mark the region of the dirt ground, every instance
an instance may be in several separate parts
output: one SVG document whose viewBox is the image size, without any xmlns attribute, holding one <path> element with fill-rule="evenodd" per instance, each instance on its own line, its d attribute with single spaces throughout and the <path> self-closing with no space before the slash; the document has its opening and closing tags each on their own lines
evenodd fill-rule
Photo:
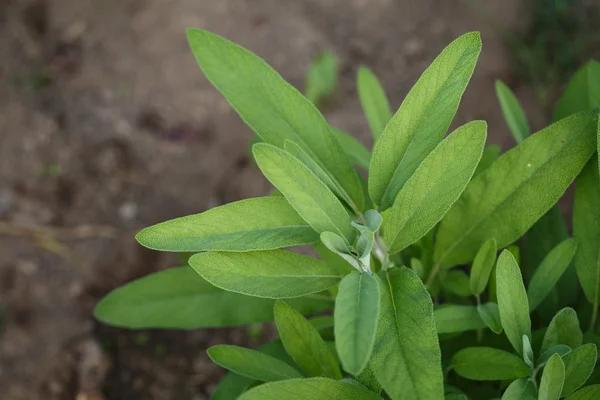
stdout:
<svg viewBox="0 0 600 400">
<path fill-rule="evenodd" d="M 267 193 L 270 187 L 246 156 L 250 131 L 202 75 L 186 45 L 185 27 L 201 27 L 222 34 L 262 56 L 294 85 L 302 89 L 307 65 L 320 50 L 331 49 L 341 60 L 340 86 L 325 113 L 330 122 L 369 143 L 368 127 L 356 97 L 355 72 L 360 63 L 370 66 L 381 78 L 396 108 L 421 72 L 450 40 L 465 32 L 480 29 L 484 45 L 483 55 L 457 116 L 457 124 L 476 119 L 488 120 L 491 143 L 513 146 L 495 98 L 493 82 L 498 77 L 513 86 L 537 127 L 541 121 L 527 88 L 516 86 L 501 37 L 503 31 L 520 28 L 520 1 L 480 2 L 453 0 L 171 0 L 0 0 L 0 308 L 7 311 L 0 335 L 0 396 L 3 400 L 102 399 L 207 399 L 222 371 L 209 362 L 204 349 L 215 343 L 249 344 L 242 329 L 185 332 L 130 332 L 98 325 L 90 315 L 95 303 L 106 293 L 124 282 L 177 263 L 172 257 L 142 249 L 132 237 L 142 227 L 174 217 L 202 211 L 223 203 Z"/>
</svg>

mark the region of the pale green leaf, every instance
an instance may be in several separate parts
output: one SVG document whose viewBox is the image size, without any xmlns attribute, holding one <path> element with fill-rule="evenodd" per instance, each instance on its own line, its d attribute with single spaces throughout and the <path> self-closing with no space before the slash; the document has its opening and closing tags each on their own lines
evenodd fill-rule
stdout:
<svg viewBox="0 0 600 400">
<path fill-rule="evenodd" d="M 600 105 L 600 65 L 597 61 L 591 60 L 574 75 L 565 91 L 559 100 L 553 118 L 555 121 L 566 117 L 575 113 L 591 109 Z"/>
<path fill-rule="evenodd" d="M 502 350 L 489 347 L 468 347 L 457 352 L 452 359 L 452 368 L 461 376 L 468 379 L 481 381 L 488 380 L 503 380 L 514 379 L 528 376 L 530 371 L 529 368 L 520 357 Z"/>
<path fill-rule="evenodd" d="M 539 390 L 538 400 L 558 400 L 560 399 L 565 377 L 565 366 L 559 354 L 555 354 L 549 359 L 544 368 Z"/>
<path fill-rule="evenodd" d="M 318 232 L 331 231 L 345 238 L 349 243 L 353 242 L 355 231 L 351 225 L 352 219 L 341 203 L 324 183 L 307 167 L 300 161 L 285 151 L 261 142 L 253 147 L 255 157 L 260 168 L 269 181 L 283 193 L 286 198 L 301 216 L 306 221 Z"/>
<path fill-rule="evenodd" d="M 314 105 L 259 57 L 230 41 L 213 33 L 198 29 L 188 29 L 187 36 L 191 49 L 200 67 L 208 79 L 224 96 L 241 117 L 261 138 L 265 142 L 282 148 L 286 138 L 299 144 L 312 156 L 345 188 L 359 208 L 363 205 L 363 193 L 358 176 L 324 118 Z"/>
<path fill-rule="evenodd" d="M 337 361 L 316 329 L 299 313 L 284 302 L 276 302 L 274 310 L 275 320 L 280 337 L 287 352 L 298 365 L 310 376 L 326 376 L 340 381 L 342 377 Z"/>
<path fill-rule="evenodd" d="M 363 371 L 357 376 L 355 378 L 357 381 L 370 390 L 378 394 L 381 393 L 382 388 L 376 377 L 374 372 L 369 364 L 367 364 Z"/>
<path fill-rule="evenodd" d="M 595 344 L 589 343 L 580 346 L 574 349 L 569 353 L 562 357 L 565 365 L 565 380 L 561 396 L 567 396 L 583 385 L 588 379 L 592 373 L 596 365 L 597 357 L 597 349 Z"/>
<path fill-rule="evenodd" d="M 507 337 L 517 352 L 522 355 L 523 353 L 523 335 L 531 338 L 531 321 L 529 315 L 528 301 L 519 266 L 514 257 L 509 251 L 504 250 L 498 259 L 496 270 L 497 288 L 497 297 L 501 322 Z"/>
<path fill-rule="evenodd" d="M 355 375 L 360 374 L 365 367 L 372 353 L 380 310 L 379 289 L 378 283 L 370 274 L 353 271 L 341 281 L 335 304 L 334 317 L 335 322 L 334 329 L 336 340 L 336 348 L 344 369 Z"/>
<path fill-rule="evenodd" d="M 530 133 L 530 129 L 524 112 L 517 98 L 511 90 L 504 83 L 499 80 L 496 80 L 496 93 L 505 119 L 513 136 L 517 143 L 521 143 Z"/>
<path fill-rule="evenodd" d="M 484 322 L 486 326 L 496 334 L 500 334 L 503 328 L 501 322 L 499 308 L 497 304 L 492 302 L 490 302 L 483 304 L 478 304 L 477 309 L 479 315 Z"/>
<path fill-rule="evenodd" d="M 534 358 L 533 351 L 529 337 L 527 335 L 523 335 L 522 338 L 523 358 L 526 363 L 527 364 L 532 368 L 534 368 Z"/>
<path fill-rule="evenodd" d="M 496 240 L 492 238 L 485 242 L 478 251 L 472 264 L 470 276 L 470 289 L 472 294 L 479 295 L 484 291 L 487 285 L 493 268 L 496 262 L 497 245 Z"/>
<path fill-rule="evenodd" d="M 471 295 L 470 284 L 468 275 L 464 271 L 460 270 L 446 272 L 441 281 L 444 288 L 452 293 L 462 297 L 467 297 Z"/>
<path fill-rule="evenodd" d="M 586 166 L 576 181 L 573 217 L 573 232 L 578 241 L 577 252 L 576 250 L 574 261 L 578 276 L 585 295 L 589 302 L 595 305 L 599 304 L 600 292 L 600 188 L 600 179 L 596 161 L 592 159 Z"/>
<path fill-rule="evenodd" d="M 564 272 L 569 265 L 574 256 L 577 245 L 577 241 L 572 238 L 564 241 L 559 244 L 549 253 L 536 270 L 530 281 L 527 292 L 529 303 L 530 312 L 534 311 L 537 307 L 551 291 L 557 283 Z"/>
<path fill-rule="evenodd" d="M 598 400 L 600 397 L 600 384 L 594 384 L 596 385 L 591 385 L 583 388 L 577 391 L 566 398 L 566 400 Z"/>
<path fill-rule="evenodd" d="M 337 60 L 334 54 L 330 51 L 323 51 L 317 55 L 309 67 L 307 74 L 305 94 L 308 99 L 316 105 L 334 92 L 337 86 L 338 80 Z"/>
<path fill-rule="evenodd" d="M 399 109 L 387 125 L 375 145 L 370 167 L 369 184 L 370 197 L 381 210 L 391 207 L 401 188 L 423 160 L 436 146 L 446 133 L 457 110 L 463 93 L 471 77 L 481 49 L 481 40 L 478 32 L 471 32 L 460 37 L 447 46 L 422 75 L 406 97 Z"/>
<path fill-rule="evenodd" d="M 486 327 L 486 325 L 478 313 L 476 307 L 463 305 L 445 305 L 435 310 L 434 315 L 437 333 L 439 334 L 460 332 L 484 328 Z"/>
<path fill-rule="evenodd" d="M 231 345 L 217 345 L 210 348 L 206 351 L 213 362 L 237 374 L 257 380 L 266 382 L 297 378 L 303 377 L 300 373 L 288 364 L 278 359 L 263 353 L 259 351 Z"/>
<path fill-rule="evenodd" d="M 373 72 L 367 67 L 361 66 L 358 71 L 357 82 L 358 93 L 364 113 L 367 118 L 373 137 L 376 139 L 381 135 L 385 127 L 392 117 L 392 113 L 388 99 L 381 84 Z"/>
<path fill-rule="evenodd" d="M 352 163 L 368 171 L 371 157 L 371 153 L 364 145 L 351 135 L 339 129 L 332 127 L 330 127 L 336 138 L 346 154 Z"/>
<path fill-rule="evenodd" d="M 544 352 L 550 348 L 560 344 L 566 345 L 573 349 L 581 345 L 583 341 L 583 335 L 580 328 L 577 313 L 571 308 L 564 308 L 555 315 L 547 329 L 543 339 L 541 351 Z"/>
<path fill-rule="evenodd" d="M 129 283 L 111 292 L 99 302 L 94 311 L 95 317 L 106 324 L 135 329 L 151 328 L 190 329 L 235 326 L 258 322 L 273 321 L 273 300 L 247 296 L 222 290 L 208 283 L 191 268 L 186 266 L 174 268 L 152 274 Z M 305 298 L 285 300 L 302 314 L 312 314 L 330 307 L 331 303 L 327 301 Z"/>
<path fill-rule="evenodd" d="M 312 243 L 318 241 L 318 235 L 298 214 L 283 197 L 262 197 L 244 200 L 216 207 L 203 213 L 183 217 L 160 223 L 142 230 L 136 235 L 136 239 L 144 246 L 156 250 L 180 252 L 223 251 L 241 251 L 266 250 Z"/>
<path fill-rule="evenodd" d="M 483 243 L 490 238 L 496 238 L 498 248 L 502 248 L 512 243 L 528 230 L 561 196 L 572 181 L 577 175 L 595 150 L 597 114 L 593 112 L 585 112 L 562 120 L 531 136 L 518 146 L 502 155 L 490 168 L 472 180 L 460 198 L 443 219 L 438 230 L 435 251 L 435 259 L 446 267 L 471 262 Z"/>
<path fill-rule="evenodd" d="M 301 399 L 322 400 L 332 400 L 336 399 L 353 400 L 381 400 L 381 397 L 374 393 L 367 390 L 359 385 L 336 381 L 326 378 L 309 378 L 307 379 L 295 379 L 263 384 L 249 390 L 240 396 L 238 400 L 297 400 Z"/>
<path fill-rule="evenodd" d="M 503 394 L 501 400 L 525 400 L 526 397 L 524 397 L 531 386 L 529 379 L 525 378 L 519 378 L 521 379 L 514 380 L 508 387 Z M 534 386 L 534 393 L 537 397 Z M 533 399 L 537 400 L 536 397 Z"/>
<path fill-rule="evenodd" d="M 337 270 L 324 262 L 310 257 L 283 250 L 272 250 L 268 251 L 238 253 L 224 252 L 211 252 L 195 254 L 187 262 L 207 281 L 222 289 L 251 296 L 277 299 L 298 297 L 328 289 L 339 283 L 341 278 Z"/>
<path fill-rule="evenodd" d="M 395 254 L 421 238 L 436 225 L 459 197 L 469 182 L 481 157 L 486 138 L 487 124 L 482 121 L 474 121 L 457 129 L 440 143 L 422 162 L 403 186 L 395 200 L 383 228 L 384 237 L 389 246 L 389 254 Z"/>
<path fill-rule="evenodd" d="M 482 156 L 474 173 L 473 178 L 477 176 L 489 168 L 497 159 L 500 156 L 501 150 L 500 146 L 496 145 L 490 145 L 485 147 L 483 151 Z"/>
<path fill-rule="evenodd" d="M 377 335 L 371 363 L 372 368 L 385 391 L 394 400 L 410 400 L 417 399 L 438 400 L 443 399 L 443 383 L 440 348 L 435 326 L 432 300 L 422 282 L 411 269 L 402 267 L 386 271 L 381 278 L 377 277 L 380 283 L 381 297 L 381 310 L 377 330 Z"/>
</svg>

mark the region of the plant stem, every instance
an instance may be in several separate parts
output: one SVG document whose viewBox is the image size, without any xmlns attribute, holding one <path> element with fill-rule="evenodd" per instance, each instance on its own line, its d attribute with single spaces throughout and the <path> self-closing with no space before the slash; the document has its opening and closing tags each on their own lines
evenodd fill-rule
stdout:
<svg viewBox="0 0 600 400">
<path fill-rule="evenodd" d="M 426 288 L 427 287 L 431 285 L 436 276 L 439 272 L 441 265 L 441 259 L 439 262 L 435 264 L 430 273 L 425 283 Z"/>
</svg>

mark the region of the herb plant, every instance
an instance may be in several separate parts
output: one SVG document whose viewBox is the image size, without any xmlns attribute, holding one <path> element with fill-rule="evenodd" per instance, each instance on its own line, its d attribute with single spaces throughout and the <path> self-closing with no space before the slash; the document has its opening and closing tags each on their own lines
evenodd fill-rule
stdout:
<svg viewBox="0 0 600 400">
<path fill-rule="evenodd" d="M 519 145 L 501 155 L 498 146 L 485 146 L 487 126 L 484 121 L 472 121 L 446 135 L 482 50 L 479 33 L 466 33 L 447 46 L 418 80 L 394 115 L 377 77 L 364 66 L 358 70 L 358 92 L 375 141 L 372 153 L 349 135 L 329 125 L 313 103 L 334 89 L 318 70 L 335 79 L 333 57 L 326 54 L 309 82 L 311 101 L 286 82 L 260 58 L 224 38 L 202 30 L 191 29 L 187 36 L 201 70 L 260 138 L 251 148 L 258 167 L 277 190 L 270 196 L 243 200 L 145 228 L 136 237 L 141 244 L 155 250 L 190 253 L 189 266 L 166 269 L 118 288 L 99 303 L 94 314 L 104 323 L 131 328 L 172 328 L 187 329 L 234 326 L 275 320 L 280 338 L 255 350 L 229 345 L 212 346 L 207 352 L 214 362 L 229 370 L 216 389 L 213 399 L 508 399 L 600 399 L 600 375 L 596 369 L 598 310 L 600 298 L 600 166 L 597 159 L 600 93 L 598 64 L 592 62 L 576 75 L 559 104 L 554 124 L 531 135 L 526 118 L 510 89 L 498 83 L 500 103 Z M 574 237 L 569 237 L 567 225 L 556 204 L 575 179 Z M 314 251 L 296 252 L 284 249 L 309 244 Z"/>
</svg>

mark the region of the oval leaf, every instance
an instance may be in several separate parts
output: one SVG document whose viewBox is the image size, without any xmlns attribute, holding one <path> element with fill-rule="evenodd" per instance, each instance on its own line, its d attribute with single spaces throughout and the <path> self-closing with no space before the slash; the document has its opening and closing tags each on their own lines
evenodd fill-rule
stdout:
<svg viewBox="0 0 600 400">
<path fill-rule="evenodd" d="M 529 315 L 528 302 L 526 293 L 519 267 L 514 257 L 508 250 L 504 250 L 498 258 L 496 276 L 497 297 L 501 322 L 508 339 L 519 354 L 523 355 L 523 336 L 531 337 L 531 323 Z"/>
<path fill-rule="evenodd" d="M 112 325 L 134 329 L 153 328 L 188 329 L 237 326 L 251 323 L 272 321 L 274 300 L 257 298 L 225 291 L 208 283 L 191 268 L 186 266 L 174 268 L 151 274 L 114 290 L 101 300 L 94 310 L 94 316 L 102 322 Z M 298 298 L 285 301 L 303 314 L 312 314 L 330 307 L 331 303 L 327 301 L 304 298 Z"/>
<path fill-rule="evenodd" d="M 558 400 L 560 399 L 565 377 L 565 366 L 559 354 L 554 354 L 548 361 L 544 369 L 540 384 L 538 400 Z"/>
<path fill-rule="evenodd" d="M 600 105 L 600 63 L 594 60 L 592 60 L 575 73 L 575 74 L 569 83 L 567 88 L 559 100 L 553 118 L 555 121 L 559 120 L 575 113 L 591 109 Z"/>
<path fill-rule="evenodd" d="M 572 308 L 564 308 L 557 313 L 549 324 L 543 339 L 541 351 L 542 353 L 551 348 L 560 344 L 569 346 L 572 350 L 581 345 L 583 341 L 583 335 L 581 331 L 577 314 Z"/>
<path fill-rule="evenodd" d="M 334 127 L 330 127 L 336 138 L 342 147 L 344 151 L 352 163 L 366 170 L 368 170 L 371 157 L 370 151 L 359 141 L 354 137 L 343 131 Z M 359 176 L 361 180 L 363 179 Z"/>
<path fill-rule="evenodd" d="M 471 267 L 470 282 L 470 290 L 473 295 L 480 295 L 485 289 L 488 283 L 492 271 L 496 261 L 497 245 L 495 239 L 490 239 L 483 244 L 476 255 Z"/>
<path fill-rule="evenodd" d="M 591 385 L 583 388 L 572 394 L 565 399 L 567 400 L 597 400 L 600 396 L 600 383 L 595 385 Z"/>
<path fill-rule="evenodd" d="M 476 307 L 479 315 L 484 322 L 486 326 L 496 334 L 500 334 L 502 331 L 502 326 L 500 316 L 499 308 L 496 303 L 488 302 L 490 303 L 480 304 Z"/>
<path fill-rule="evenodd" d="M 513 136 L 517 143 L 521 143 L 530 133 L 530 129 L 524 112 L 517 98 L 511 90 L 504 83 L 497 79 L 495 87 L 496 87 L 496 93 L 505 119 Z"/>
<path fill-rule="evenodd" d="M 577 241 L 572 238 L 562 242 L 553 249 L 544 259 L 535 272 L 529 283 L 527 292 L 529 303 L 530 312 L 533 312 L 537 307 L 551 291 L 555 286 L 564 272 L 570 264 L 574 256 L 577 245 Z"/>
<path fill-rule="evenodd" d="M 565 378 L 561 396 L 566 396 L 573 392 L 583 385 L 588 379 L 592 373 L 596 365 L 597 355 L 597 349 L 595 344 L 590 343 L 579 346 L 563 357 L 563 359 L 565 366 Z"/>
<path fill-rule="evenodd" d="M 340 282 L 341 277 L 337 270 L 324 262 L 313 258 L 282 250 L 272 250 L 268 251 L 241 253 L 214 252 L 194 254 L 188 262 L 205 280 L 222 289 L 251 296 L 277 299 L 299 297 L 331 288 Z"/>
<path fill-rule="evenodd" d="M 142 230 L 135 236 L 139 243 L 146 247 L 156 250 L 179 252 L 224 251 L 243 251 L 266 250 L 312 243 L 318 241 L 318 235 L 300 216 L 284 198 L 270 196 L 239 201 L 214 208 L 203 213 L 183 217 L 160 223 Z"/>
<path fill-rule="evenodd" d="M 279 190 L 302 217 L 306 221 L 318 232 L 331 231 L 345 238 L 349 243 L 353 242 L 355 232 L 351 225 L 352 220 L 342 204 L 325 184 L 307 167 L 300 161 L 287 152 L 267 144 L 260 143 L 253 146 L 253 152 L 258 165 L 267 179 Z"/>
<path fill-rule="evenodd" d="M 392 117 L 392 113 L 388 99 L 381 84 L 373 72 L 367 67 L 361 66 L 358 71 L 357 84 L 359 97 L 364 113 L 367 118 L 373 136 L 376 140 L 384 130 L 385 127 Z"/>
<path fill-rule="evenodd" d="M 458 198 L 469 182 L 481 157 L 486 138 L 487 124 L 482 121 L 474 121 L 457 129 L 439 144 L 423 161 L 403 186 L 394 202 L 383 229 L 384 237 L 389 245 L 389 254 L 395 254 L 421 238 L 437 224 Z"/>
<path fill-rule="evenodd" d="M 191 49 L 200 67 L 208 79 L 224 96 L 241 117 L 261 138 L 265 142 L 282 148 L 286 139 L 298 143 L 312 156 L 350 193 L 352 198 L 360 209 L 363 202 L 363 192 L 358 176 L 324 118 L 312 103 L 260 58 L 247 50 L 218 35 L 199 29 L 189 29 L 187 35 Z"/>
<path fill-rule="evenodd" d="M 423 160 L 436 146 L 446 133 L 457 110 L 462 96 L 473 72 L 481 49 L 481 40 L 478 31 L 463 35 L 448 45 L 426 70 L 408 94 L 399 109 L 389 122 L 375 145 L 371 162 L 368 186 L 371 199 L 382 210 L 389 208 L 402 187 Z"/>
<path fill-rule="evenodd" d="M 585 112 L 562 120 L 531 136 L 518 146 L 500 156 L 496 162 L 484 172 L 472 180 L 461 197 L 443 219 L 438 230 L 435 251 L 435 260 L 447 267 L 470 262 L 484 242 L 492 237 L 496 239 L 498 248 L 502 248 L 512 243 L 528 230 L 532 225 L 553 206 L 580 171 L 595 150 L 597 113 Z"/>
<path fill-rule="evenodd" d="M 375 345 L 370 365 L 386 393 L 395 400 L 430 399 L 434 400 L 443 399 L 443 380 L 441 364 L 441 353 L 435 323 L 431 297 L 418 277 L 412 270 L 402 267 L 386 271 L 382 277 L 376 277 L 380 283 L 381 299 L 381 309 Z"/>
<path fill-rule="evenodd" d="M 379 286 L 377 282 L 370 274 L 353 271 L 341 281 L 335 304 L 334 317 L 334 331 L 336 339 L 336 348 L 344 369 L 355 375 L 360 374 L 365 367 L 372 353 L 380 308 L 379 291 Z"/>
<path fill-rule="evenodd" d="M 447 305 L 434 311 L 434 316 L 436 328 L 438 334 L 449 333 L 453 333 L 484 328 L 486 325 L 478 313 L 476 308 L 474 306 L 452 305 Z"/>
<path fill-rule="evenodd" d="M 520 357 L 502 350 L 488 347 L 468 347 L 457 352 L 452 359 L 452 368 L 461 376 L 468 379 L 481 381 L 488 380 L 501 380 L 514 379 L 528 376 L 530 372 L 529 368 Z"/>
</svg>

